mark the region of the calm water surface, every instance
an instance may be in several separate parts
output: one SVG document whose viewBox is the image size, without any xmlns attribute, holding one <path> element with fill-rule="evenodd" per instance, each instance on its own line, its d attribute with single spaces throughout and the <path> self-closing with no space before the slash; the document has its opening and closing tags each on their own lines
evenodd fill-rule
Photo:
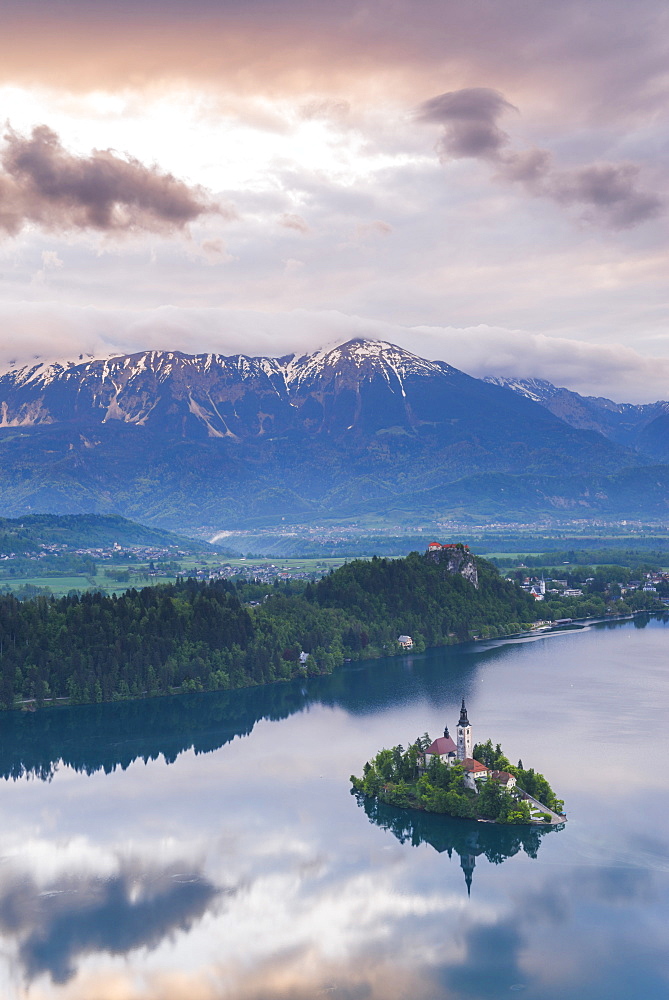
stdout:
<svg viewBox="0 0 669 1000">
<path fill-rule="evenodd" d="M 658 1000 L 669 996 L 669 790 L 667 712 L 669 705 L 669 623 L 639 619 L 529 640 L 488 643 L 359 665 L 330 677 L 248 691 L 0 716 L 0 766 L 3 822 L 0 828 L 0 998 L 8 1000 L 303 1000 L 328 996 L 350 1000 L 473 1000 L 521 995 L 529 1000 Z M 476 738 L 500 742 L 510 757 L 545 773 L 565 803 L 569 821 L 563 831 L 511 830 L 357 804 L 347 781 L 378 748 L 455 726 L 464 694 Z"/>
</svg>

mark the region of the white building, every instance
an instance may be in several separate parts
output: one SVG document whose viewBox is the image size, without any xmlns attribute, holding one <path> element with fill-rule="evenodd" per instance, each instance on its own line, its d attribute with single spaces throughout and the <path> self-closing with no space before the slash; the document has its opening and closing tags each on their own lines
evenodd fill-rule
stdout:
<svg viewBox="0 0 669 1000">
<path fill-rule="evenodd" d="M 485 780 L 489 777 L 490 771 L 488 767 L 482 763 L 470 757 L 468 757 L 461 761 L 462 766 L 465 772 L 465 779 L 467 786 L 476 791 L 476 783 L 480 781 Z"/>
<path fill-rule="evenodd" d="M 508 790 L 512 788 L 516 785 L 516 777 L 508 772 L 495 770 L 491 773 L 491 777 Z"/>
<path fill-rule="evenodd" d="M 411 637 L 407 635 L 400 635 L 397 640 L 398 644 L 405 649 L 413 649 L 413 641 Z"/>
</svg>

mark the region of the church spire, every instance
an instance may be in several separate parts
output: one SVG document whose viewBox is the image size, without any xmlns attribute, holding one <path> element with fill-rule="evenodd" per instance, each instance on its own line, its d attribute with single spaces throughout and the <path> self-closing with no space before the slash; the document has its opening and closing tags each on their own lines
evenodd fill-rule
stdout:
<svg viewBox="0 0 669 1000">
<path fill-rule="evenodd" d="M 458 724 L 460 726 L 469 726 L 470 724 L 468 720 L 464 697 L 463 696 L 460 717 Z"/>
</svg>

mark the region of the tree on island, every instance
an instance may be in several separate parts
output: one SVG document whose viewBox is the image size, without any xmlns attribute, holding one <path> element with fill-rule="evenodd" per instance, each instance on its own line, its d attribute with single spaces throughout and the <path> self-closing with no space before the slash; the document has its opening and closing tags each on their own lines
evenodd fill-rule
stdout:
<svg viewBox="0 0 669 1000">
<path fill-rule="evenodd" d="M 429 736 L 418 737 L 405 751 L 401 745 L 382 750 L 363 766 L 363 777 L 350 776 L 355 793 L 395 806 L 465 818 L 487 820 L 504 824 L 529 824 L 533 820 L 528 802 L 491 775 L 472 789 L 467 782 L 464 768 L 460 763 L 447 764 L 434 754 L 425 766 L 425 743 Z M 498 743 L 494 748 L 490 740 L 475 747 L 474 757 L 492 770 L 504 771 L 515 775 L 518 789 L 526 792 L 556 812 L 561 812 L 563 804 L 555 795 L 545 778 L 531 769 L 527 770 L 511 766 Z"/>
</svg>

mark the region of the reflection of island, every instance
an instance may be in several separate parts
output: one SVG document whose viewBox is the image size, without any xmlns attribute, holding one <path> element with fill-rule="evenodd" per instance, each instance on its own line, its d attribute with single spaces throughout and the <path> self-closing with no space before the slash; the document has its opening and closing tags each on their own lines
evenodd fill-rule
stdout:
<svg viewBox="0 0 669 1000">
<path fill-rule="evenodd" d="M 364 795 L 356 794 L 357 801 L 373 823 L 390 832 L 403 844 L 408 842 L 415 846 L 427 843 L 440 853 L 447 852 L 450 858 L 454 852 L 459 856 L 469 894 L 471 888 L 472 878 L 477 856 L 484 855 L 490 863 L 500 864 L 521 850 L 534 859 L 537 855 L 541 840 L 547 834 L 562 827 L 556 826 L 508 826 L 450 817 L 446 815 L 421 812 L 394 807 Z"/>
</svg>

